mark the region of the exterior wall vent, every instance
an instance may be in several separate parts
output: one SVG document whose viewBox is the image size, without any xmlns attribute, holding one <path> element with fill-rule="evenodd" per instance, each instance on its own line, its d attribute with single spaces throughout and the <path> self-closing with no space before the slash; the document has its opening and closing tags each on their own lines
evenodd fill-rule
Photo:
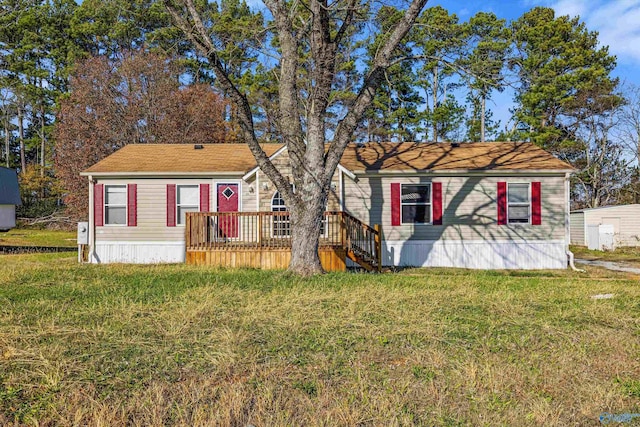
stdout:
<svg viewBox="0 0 640 427">
<path fill-rule="evenodd" d="M 195 144 L 194 147 L 194 149 L 199 150 L 204 149 L 204 146 L 201 144 Z"/>
</svg>

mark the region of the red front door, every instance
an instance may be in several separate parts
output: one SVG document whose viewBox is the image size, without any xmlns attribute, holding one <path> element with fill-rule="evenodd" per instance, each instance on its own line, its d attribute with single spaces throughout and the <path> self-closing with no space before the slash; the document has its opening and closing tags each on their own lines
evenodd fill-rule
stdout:
<svg viewBox="0 0 640 427">
<path fill-rule="evenodd" d="M 218 212 L 238 212 L 239 204 L 239 184 L 217 184 L 217 208 Z M 230 215 L 228 216 L 221 216 L 219 219 L 219 227 L 221 235 L 228 238 L 238 238 L 238 217 L 234 215 Z"/>
</svg>

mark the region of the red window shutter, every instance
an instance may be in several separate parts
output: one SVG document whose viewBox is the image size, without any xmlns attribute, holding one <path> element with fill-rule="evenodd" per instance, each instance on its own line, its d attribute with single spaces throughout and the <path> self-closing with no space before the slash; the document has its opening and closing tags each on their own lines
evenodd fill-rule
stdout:
<svg viewBox="0 0 640 427">
<path fill-rule="evenodd" d="M 137 184 L 127 184 L 127 213 L 128 211 L 127 220 L 127 226 L 137 226 Z"/>
<path fill-rule="evenodd" d="M 167 224 L 168 227 L 172 227 L 176 226 L 176 184 L 167 184 L 167 196 L 166 200 Z"/>
<path fill-rule="evenodd" d="M 95 226 L 104 226 L 104 184 L 94 184 L 94 218 Z"/>
<path fill-rule="evenodd" d="M 541 182 L 531 182 L 531 221 L 532 225 L 541 225 Z"/>
<path fill-rule="evenodd" d="M 433 214 L 433 218 L 432 223 L 435 225 L 443 225 L 443 220 L 442 216 L 443 212 L 442 207 L 442 183 L 438 182 L 432 182 L 432 194 Z"/>
<path fill-rule="evenodd" d="M 400 214 L 401 206 L 401 194 L 400 183 L 391 183 L 391 226 L 397 226 L 401 225 L 401 212 Z"/>
<path fill-rule="evenodd" d="M 507 225 L 507 182 L 497 182 L 497 215 L 498 225 Z"/>
<path fill-rule="evenodd" d="M 200 184 L 200 211 L 203 212 L 209 212 L 210 210 L 210 185 L 208 184 Z"/>
</svg>

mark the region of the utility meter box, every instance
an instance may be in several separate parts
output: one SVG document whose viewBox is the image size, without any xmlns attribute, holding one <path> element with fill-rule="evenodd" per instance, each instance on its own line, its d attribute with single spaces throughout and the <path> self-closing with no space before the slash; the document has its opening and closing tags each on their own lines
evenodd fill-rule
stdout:
<svg viewBox="0 0 640 427">
<path fill-rule="evenodd" d="M 79 222 L 77 225 L 77 244 L 80 245 L 88 245 L 89 241 L 89 226 L 88 222 Z"/>
</svg>

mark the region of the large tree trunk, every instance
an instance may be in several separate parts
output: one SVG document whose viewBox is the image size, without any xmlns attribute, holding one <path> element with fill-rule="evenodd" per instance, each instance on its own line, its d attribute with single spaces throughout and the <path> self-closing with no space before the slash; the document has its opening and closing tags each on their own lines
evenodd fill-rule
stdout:
<svg viewBox="0 0 640 427">
<path fill-rule="evenodd" d="M 288 269 L 304 276 L 308 276 L 324 272 L 318 254 L 319 240 L 324 209 L 317 206 L 305 206 L 301 205 L 291 210 L 292 240 L 291 261 Z"/>
<path fill-rule="evenodd" d="M 344 151 L 366 110 L 371 105 L 374 95 L 384 76 L 384 72 L 394 60 L 394 50 L 411 28 L 427 0 L 413 0 L 395 26 L 389 31 L 384 43 L 379 47 L 361 86 L 333 133 L 333 139 L 328 141 L 325 123 L 337 66 L 336 53 L 351 31 L 355 30 L 356 12 L 363 6 L 356 0 L 350 0 L 341 5 L 329 4 L 327 0 L 314 0 L 307 5 L 311 13 L 311 21 L 308 29 L 295 28 L 298 23 L 297 6 L 281 0 L 263 0 L 271 13 L 280 48 L 278 89 L 279 95 L 279 128 L 288 151 L 295 193 L 288 180 L 266 155 L 260 146 L 255 130 L 251 106 L 247 98 L 232 81 L 193 0 L 165 0 L 165 5 L 176 24 L 200 52 L 207 57 L 216 74 L 217 82 L 237 107 L 243 136 L 261 169 L 275 185 L 289 206 L 292 225 L 292 256 L 289 271 L 306 276 L 322 272 L 318 251 L 320 231 L 330 182 Z M 299 75 L 300 53 L 307 41 L 312 53 L 305 60 L 310 80 L 313 84 L 311 90 L 305 93 L 303 103 L 298 85 Z M 344 8 L 341 22 L 332 21 L 332 11 L 339 6 Z"/>
</svg>

